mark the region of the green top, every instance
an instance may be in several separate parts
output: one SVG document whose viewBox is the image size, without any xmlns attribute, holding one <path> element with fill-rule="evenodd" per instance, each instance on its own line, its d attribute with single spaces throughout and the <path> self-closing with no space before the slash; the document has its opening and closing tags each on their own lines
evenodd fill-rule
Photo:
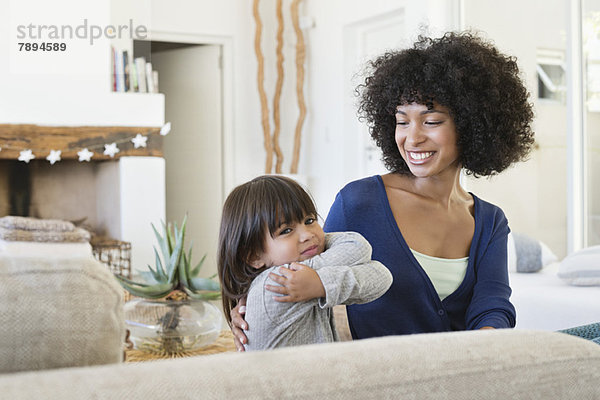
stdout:
<svg viewBox="0 0 600 400">
<path fill-rule="evenodd" d="M 442 300 L 456 290 L 464 279 L 468 263 L 468 257 L 453 259 L 438 258 L 423 254 L 411 249 L 411 251 L 416 259 L 427 274 L 439 296 Z"/>
</svg>

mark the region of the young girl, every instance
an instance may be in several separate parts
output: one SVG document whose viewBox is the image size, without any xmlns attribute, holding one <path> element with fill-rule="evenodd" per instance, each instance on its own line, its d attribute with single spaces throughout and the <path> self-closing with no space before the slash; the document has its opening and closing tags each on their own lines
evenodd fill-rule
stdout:
<svg viewBox="0 0 600 400">
<path fill-rule="evenodd" d="M 246 297 L 246 320 L 251 327 L 246 333 L 247 339 L 246 350 L 256 350 L 295 345 L 337 341 L 337 335 L 333 321 L 332 307 L 339 304 L 367 303 L 376 299 L 385 293 L 392 283 L 391 273 L 381 263 L 371 260 L 371 247 L 361 235 L 351 232 L 325 234 L 317 221 L 317 214 L 313 201 L 300 185 L 291 179 L 279 176 L 261 176 L 234 189 L 225 202 L 221 223 L 218 254 L 218 271 L 221 283 L 224 312 L 230 325 L 230 312 L 239 300 Z"/>
</svg>

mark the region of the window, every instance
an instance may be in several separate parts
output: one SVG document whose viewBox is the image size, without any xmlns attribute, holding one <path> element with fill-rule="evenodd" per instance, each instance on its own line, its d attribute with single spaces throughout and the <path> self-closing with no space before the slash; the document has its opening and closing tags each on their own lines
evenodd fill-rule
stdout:
<svg viewBox="0 0 600 400">
<path fill-rule="evenodd" d="M 537 54 L 537 59 L 536 68 L 537 76 L 538 98 L 552 100 L 564 103 L 566 99 L 566 72 L 564 60 L 564 52 L 556 50 L 538 49 Z"/>
</svg>

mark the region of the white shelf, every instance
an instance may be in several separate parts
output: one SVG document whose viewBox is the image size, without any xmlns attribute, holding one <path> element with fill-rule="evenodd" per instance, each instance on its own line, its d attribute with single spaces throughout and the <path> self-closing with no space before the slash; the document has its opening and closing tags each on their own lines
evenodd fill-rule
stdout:
<svg viewBox="0 0 600 400">
<path fill-rule="evenodd" d="M 32 93 L 21 91 L 10 94 L 9 100 L 0 109 L 0 123 L 17 124 L 28 124 L 64 126 L 162 126 L 164 122 L 165 99 L 163 94 L 147 93 L 116 93 L 112 92 L 96 93 L 85 93 L 77 92 L 60 94 L 45 92 Z"/>
</svg>

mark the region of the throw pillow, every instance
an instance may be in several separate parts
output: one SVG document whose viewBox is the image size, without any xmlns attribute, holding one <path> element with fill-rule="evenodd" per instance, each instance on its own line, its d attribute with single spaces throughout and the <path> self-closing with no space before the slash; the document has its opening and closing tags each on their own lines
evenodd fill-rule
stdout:
<svg viewBox="0 0 600 400">
<path fill-rule="evenodd" d="M 11 257 L 0 255 L 0 373 L 114 363 L 122 361 L 125 332 L 121 288 L 112 274 L 106 267 L 92 258 L 55 258 Z"/>
<path fill-rule="evenodd" d="M 508 239 L 508 261 L 509 271 L 524 273 L 528 273 L 537 272 L 545 266 L 553 262 L 557 261 L 557 258 L 551 250 L 543 243 L 524 234 L 518 233 L 510 233 Z"/>
<path fill-rule="evenodd" d="M 571 285 L 580 286 L 591 286 L 600 285 L 600 246 L 595 246 L 586 248 L 569 255 L 563 259 L 559 265 L 558 276 Z"/>
</svg>

